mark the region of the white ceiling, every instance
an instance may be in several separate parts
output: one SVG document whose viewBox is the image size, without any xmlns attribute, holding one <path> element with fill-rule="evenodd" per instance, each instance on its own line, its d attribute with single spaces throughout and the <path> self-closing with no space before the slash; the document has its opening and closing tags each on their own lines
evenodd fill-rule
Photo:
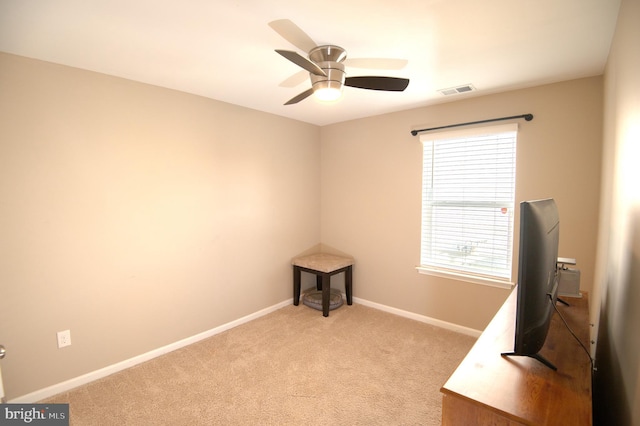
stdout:
<svg viewBox="0 0 640 426">
<path fill-rule="evenodd" d="M 315 124 L 322 125 L 500 91 L 602 74 L 606 62 L 618 12 L 620 0 L 326 0 L 310 2 L 300 0 L 0 0 L 0 51 L 90 70 L 195 94 Z M 366 70 L 347 67 L 347 76 L 374 75 L 405 77 L 411 80 L 405 92 L 383 92 L 346 87 L 342 98 L 334 103 L 324 105 L 311 96 L 296 105 L 284 106 L 284 102 L 311 86 L 308 80 L 293 88 L 279 85 L 301 69 L 276 53 L 273 49 L 299 50 L 272 29 L 267 23 L 279 19 L 290 19 L 318 44 L 336 44 L 346 49 L 349 58 L 395 58 L 408 60 L 408 65 L 400 70 Z M 478 91 L 445 97 L 437 90 L 466 84 L 473 84 Z"/>
</svg>

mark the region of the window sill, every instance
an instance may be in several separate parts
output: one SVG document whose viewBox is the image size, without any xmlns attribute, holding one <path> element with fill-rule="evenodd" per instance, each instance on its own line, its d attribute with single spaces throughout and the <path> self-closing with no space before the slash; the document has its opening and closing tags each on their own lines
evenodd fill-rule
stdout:
<svg viewBox="0 0 640 426">
<path fill-rule="evenodd" d="M 488 277 L 458 273 L 451 271 L 432 268 L 421 266 L 415 267 L 419 273 L 444 278 L 451 279 L 498 288 L 509 289 L 509 290 L 513 288 L 515 284 L 511 282 Z"/>
</svg>

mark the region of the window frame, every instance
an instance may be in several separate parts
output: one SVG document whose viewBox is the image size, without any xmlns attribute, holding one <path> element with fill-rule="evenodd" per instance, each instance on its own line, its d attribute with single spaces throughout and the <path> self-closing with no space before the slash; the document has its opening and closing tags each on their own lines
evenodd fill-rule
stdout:
<svg viewBox="0 0 640 426">
<path fill-rule="evenodd" d="M 518 127 L 517 123 L 504 124 L 453 130 L 448 130 L 420 135 L 420 141 L 424 149 L 426 143 L 435 143 L 439 140 L 443 140 L 485 136 L 491 134 L 515 132 L 513 160 L 513 189 L 510 202 L 500 201 L 495 200 L 478 202 L 470 201 L 464 202 L 436 201 L 435 204 L 450 205 L 460 204 L 465 206 L 476 204 L 485 207 L 492 207 L 499 208 L 506 207 L 510 209 L 510 229 L 507 255 L 510 265 L 508 269 L 509 278 L 460 269 L 426 264 L 422 264 L 424 239 L 423 232 L 425 216 L 424 208 L 425 204 L 425 184 L 424 180 L 425 168 L 423 150 L 421 198 L 421 210 L 420 265 L 416 267 L 419 273 L 495 287 L 511 289 L 514 285 L 513 280 L 514 272 L 513 268 L 515 236 L 515 191 L 516 175 L 515 171 L 516 165 Z"/>
</svg>

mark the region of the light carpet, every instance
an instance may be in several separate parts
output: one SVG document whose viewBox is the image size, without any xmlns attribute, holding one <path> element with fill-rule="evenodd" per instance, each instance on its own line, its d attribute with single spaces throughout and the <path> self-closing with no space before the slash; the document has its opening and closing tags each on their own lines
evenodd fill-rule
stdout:
<svg viewBox="0 0 640 426">
<path fill-rule="evenodd" d="M 320 312 L 305 306 L 289 306 L 189 346 L 48 399 L 47 403 L 69 403 L 71 425 L 390 425 L 439 425 L 441 421 L 441 387 L 474 343 L 475 338 L 357 304 L 345 305 L 324 318 Z"/>
</svg>

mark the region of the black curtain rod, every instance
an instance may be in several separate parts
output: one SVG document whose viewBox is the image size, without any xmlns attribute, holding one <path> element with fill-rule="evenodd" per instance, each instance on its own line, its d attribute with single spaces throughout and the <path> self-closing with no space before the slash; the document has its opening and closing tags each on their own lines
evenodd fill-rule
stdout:
<svg viewBox="0 0 640 426">
<path fill-rule="evenodd" d="M 412 130 L 411 133 L 414 136 L 421 132 L 437 130 L 456 127 L 469 125 L 486 123 L 490 122 L 506 120 L 523 118 L 527 121 L 531 121 L 533 118 L 533 114 L 525 114 L 519 115 L 499 118 L 489 119 L 471 122 L 461 123 L 443 126 L 423 129 L 416 130 Z"/>
</svg>

